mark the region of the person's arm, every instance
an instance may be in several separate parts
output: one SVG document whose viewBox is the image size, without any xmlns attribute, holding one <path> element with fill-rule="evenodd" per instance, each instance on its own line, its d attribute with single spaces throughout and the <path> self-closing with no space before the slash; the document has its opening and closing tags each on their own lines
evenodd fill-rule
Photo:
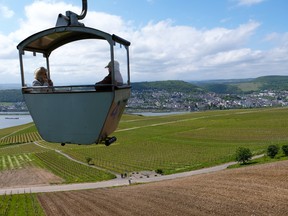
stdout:
<svg viewBox="0 0 288 216">
<path fill-rule="evenodd" d="M 42 83 L 40 81 L 36 80 L 34 80 L 32 84 L 32 86 L 42 86 Z"/>
<path fill-rule="evenodd" d="M 111 76 L 110 74 L 108 75 L 101 81 L 96 83 L 97 84 L 111 84 L 112 83 Z"/>
<path fill-rule="evenodd" d="M 53 86 L 53 81 L 49 79 L 48 82 L 48 86 Z"/>
</svg>

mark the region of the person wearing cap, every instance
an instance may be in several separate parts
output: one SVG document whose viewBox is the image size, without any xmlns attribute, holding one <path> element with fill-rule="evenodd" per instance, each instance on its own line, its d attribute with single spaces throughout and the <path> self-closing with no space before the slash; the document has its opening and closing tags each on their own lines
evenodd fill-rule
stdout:
<svg viewBox="0 0 288 216">
<path fill-rule="evenodd" d="M 41 68 L 36 69 L 34 73 L 35 77 L 35 79 L 32 84 L 32 86 L 45 86 L 50 87 L 48 86 L 53 86 L 53 84 L 52 80 L 49 79 L 47 75 L 47 69 L 43 67 L 39 67 Z"/>
<path fill-rule="evenodd" d="M 120 72 L 120 66 L 118 61 L 114 61 L 114 71 L 116 84 L 117 86 L 122 85 L 123 85 L 123 80 L 122 76 Z M 109 74 L 101 81 L 96 83 L 97 84 L 112 84 L 112 62 L 111 60 L 105 68 L 109 68 L 108 69 Z"/>
</svg>

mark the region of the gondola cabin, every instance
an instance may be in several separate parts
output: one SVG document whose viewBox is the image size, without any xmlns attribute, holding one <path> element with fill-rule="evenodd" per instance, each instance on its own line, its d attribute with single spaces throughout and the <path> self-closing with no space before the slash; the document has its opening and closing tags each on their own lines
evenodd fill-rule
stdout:
<svg viewBox="0 0 288 216">
<path fill-rule="evenodd" d="M 108 145 L 116 139 L 108 137 L 116 130 L 130 95 L 131 88 L 130 84 L 129 51 L 130 42 L 112 34 L 112 35 L 96 29 L 87 27 L 81 24 L 67 22 L 73 18 L 63 17 L 57 20 L 58 26 L 37 33 L 20 42 L 17 48 L 19 52 L 20 66 L 23 96 L 29 111 L 36 126 L 42 138 L 49 142 L 65 144 L 88 144 L 99 143 L 103 141 Z M 112 71 L 111 73 L 112 81 L 108 84 L 95 84 L 96 80 L 91 80 L 91 83 L 87 85 L 57 85 L 53 79 L 54 85 L 50 87 L 44 86 L 32 86 L 25 82 L 24 55 L 29 52 L 35 55 L 43 55 L 48 73 L 48 77 L 52 77 L 53 71 L 50 70 L 50 65 L 49 58 L 52 52 L 65 45 L 83 40 L 89 40 L 89 44 L 99 40 L 106 41 L 109 57 L 103 64 L 107 64 L 107 60 L 111 62 Z M 114 48 L 118 43 L 125 51 L 125 72 L 127 73 L 124 77 L 128 79 L 120 84 L 115 81 L 115 57 Z M 79 71 L 80 75 L 84 72 Z"/>
</svg>

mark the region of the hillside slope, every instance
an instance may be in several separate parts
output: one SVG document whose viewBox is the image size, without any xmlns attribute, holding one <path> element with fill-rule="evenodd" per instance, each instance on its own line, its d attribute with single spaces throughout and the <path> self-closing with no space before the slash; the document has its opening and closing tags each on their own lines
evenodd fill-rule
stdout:
<svg viewBox="0 0 288 216">
<path fill-rule="evenodd" d="M 181 92 L 185 93 L 190 92 L 188 93 L 195 92 L 203 92 L 204 90 L 200 87 L 195 85 L 188 82 L 182 81 L 173 80 L 170 80 L 166 81 L 162 81 L 144 82 L 140 82 L 132 83 L 132 90 L 165 90 L 169 92 Z"/>
<path fill-rule="evenodd" d="M 281 91 L 288 90 L 288 76 L 263 76 L 254 79 L 232 80 L 216 80 L 201 82 L 197 82 L 197 84 L 207 91 L 223 94 L 232 94 L 247 93 L 264 90 L 268 90 Z"/>
</svg>

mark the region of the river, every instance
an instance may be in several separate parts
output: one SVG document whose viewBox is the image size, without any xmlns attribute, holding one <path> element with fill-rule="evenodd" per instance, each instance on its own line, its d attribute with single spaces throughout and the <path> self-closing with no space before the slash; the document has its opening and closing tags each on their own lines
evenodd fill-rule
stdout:
<svg viewBox="0 0 288 216">
<path fill-rule="evenodd" d="M 6 113 L 0 112 L 0 129 L 16 126 L 28 123 L 33 122 L 32 118 L 28 113 L 22 114 L 24 113 Z M 151 116 L 159 116 L 170 115 L 181 114 L 188 113 L 186 112 L 162 112 L 164 113 L 158 112 L 142 112 L 138 113 L 131 113 L 136 115 Z"/>
<path fill-rule="evenodd" d="M 0 129 L 16 126 L 28 123 L 33 122 L 32 118 L 29 114 L 13 113 L 14 114 L 10 113 L 9 114 L 5 113 L 0 113 Z"/>
</svg>

